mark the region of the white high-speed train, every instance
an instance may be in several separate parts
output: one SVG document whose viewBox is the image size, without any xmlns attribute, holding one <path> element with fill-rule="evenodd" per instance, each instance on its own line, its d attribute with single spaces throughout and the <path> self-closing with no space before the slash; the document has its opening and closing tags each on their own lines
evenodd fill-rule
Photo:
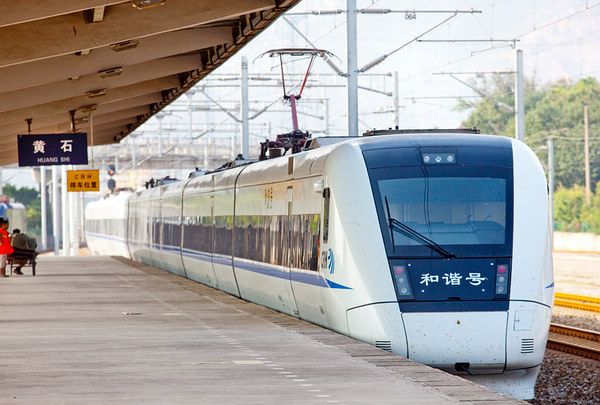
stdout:
<svg viewBox="0 0 600 405">
<path fill-rule="evenodd" d="M 263 161 L 89 204 L 86 210 L 86 234 L 90 249 L 96 254 L 121 254 L 197 281 L 242 298 L 306 320 L 426 364 L 455 373 L 518 398 L 533 398 L 534 384 L 544 355 L 554 291 L 552 268 L 547 186 L 542 167 L 533 152 L 523 142 L 496 136 L 435 133 L 361 137 L 283 157 Z"/>
</svg>

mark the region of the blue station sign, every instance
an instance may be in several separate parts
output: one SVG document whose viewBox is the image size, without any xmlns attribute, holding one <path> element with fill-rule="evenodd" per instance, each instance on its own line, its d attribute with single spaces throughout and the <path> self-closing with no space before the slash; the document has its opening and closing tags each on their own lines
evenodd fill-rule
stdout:
<svg viewBox="0 0 600 405">
<path fill-rule="evenodd" d="M 18 135 L 18 152 L 19 166 L 37 166 L 60 165 L 88 165 L 87 142 L 87 133 L 61 133 L 59 134 L 36 134 Z"/>
</svg>

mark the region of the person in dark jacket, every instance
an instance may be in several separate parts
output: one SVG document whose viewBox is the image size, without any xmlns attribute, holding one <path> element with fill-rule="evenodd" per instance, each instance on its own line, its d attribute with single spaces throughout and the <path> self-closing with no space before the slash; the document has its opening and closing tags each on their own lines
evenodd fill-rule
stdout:
<svg viewBox="0 0 600 405">
<path fill-rule="evenodd" d="M 26 265 L 29 258 L 35 257 L 35 250 L 37 247 L 36 239 L 28 236 L 20 231 L 16 227 L 13 231 L 11 238 L 11 244 L 14 250 L 14 254 L 12 258 L 13 263 L 18 266 L 13 272 L 18 275 L 23 275 L 21 268 Z"/>
</svg>

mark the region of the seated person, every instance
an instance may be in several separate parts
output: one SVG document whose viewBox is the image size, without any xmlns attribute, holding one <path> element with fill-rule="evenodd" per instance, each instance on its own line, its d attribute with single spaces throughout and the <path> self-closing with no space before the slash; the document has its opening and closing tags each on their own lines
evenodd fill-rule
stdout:
<svg viewBox="0 0 600 405">
<path fill-rule="evenodd" d="M 26 265 L 28 260 L 35 257 L 37 245 L 36 239 L 29 236 L 23 233 L 21 233 L 19 229 L 14 229 L 11 238 L 11 244 L 14 250 L 12 257 L 12 261 L 17 266 L 13 273 L 18 275 L 22 275 L 21 268 Z"/>
</svg>

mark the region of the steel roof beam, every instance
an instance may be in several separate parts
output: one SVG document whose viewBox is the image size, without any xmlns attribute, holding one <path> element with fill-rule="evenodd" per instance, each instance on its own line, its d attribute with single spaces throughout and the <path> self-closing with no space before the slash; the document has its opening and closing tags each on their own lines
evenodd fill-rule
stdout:
<svg viewBox="0 0 600 405">
<path fill-rule="evenodd" d="M 120 75 L 108 78 L 102 78 L 97 74 L 87 75 L 75 80 L 67 80 L 0 94 L 0 112 L 25 108 L 83 95 L 88 92 L 100 89 L 106 89 L 109 94 L 112 89 L 190 71 L 198 68 L 201 63 L 200 56 L 196 54 L 189 54 L 162 59 L 125 67 Z M 94 103 L 96 99 L 89 99 L 89 103 Z"/>
<path fill-rule="evenodd" d="M 11 66 L 0 68 L 0 89 L 5 92 L 21 89 L 95 73 L 101 70 L 108 69 L 119 66 L 124 67 L 149 61 L 223 44 L 232 40 L 231 27 L 206 27 L 171 32 L 140 39 L 138 47 L 124 52 L 116 52 L 107 47 L 99 48 L 87 55 L 78 55 L 72 54 Z"/>
<path fill-rule="evenodd" d="M 0 28 L 0 67 L 15 65 L 31 61 L 44 59 L 76 52 L 86 49 L 93 49 L 136 38 L 140 38 L 226 19 L 236 18 L 241 15 L 275 7 L 274 0 L 222 0 L 218 1 L 208 0 L 177 0 L 177 1 L 146 10 L 137 10 L 129 4 L 119 4 L 110 7 L 103 22 L 95 24 L 85 24 L 81 15 L 71 14 Z"/>
<path fill-rule="evenodd" d="M 2 0 L 0 3 L 0 27 L 11 25 L 24 23 L 62 15 L 69 14 L 99 7 L 107 6 L 122 3 L 130 3 L 130 0 L 62 0 L 58 1 L 54 0 Z"/>
<path fill-rule="evenodd" d="M 32 133 L 48 133 L 63 132 L 70 129 L 70 117 L 66 114 L 59 114 L 44 119 L 32 121 Z M 101 113 L 94 112 L 93 117 L 94 126 L 105 124 L 109 122 L 128 118 L 130 122 L 135 121 L 135 117 L 148 113 L 149 109 L 147 105 L 124 109 L 117 112 Z M 24 122 L 17 124 L 12 124 L 8 126 L 0 127 L 0 133 L 9 133 L 11 132 L 15 134 L 26 133 L 27 126 Z M 89 120 L 76 126 L 79 128 L 89 128 Z M 89 118 L 89 114 L 77 114 L 75 119 Z M 0 147 L 3 141 L 0 138 Z"/>
<path fill-rule="evenodd" d="M 60 113 L 61 111 L 67 114 L 69 110 L 77 109 L 80 107 L 91 104 L 102 104 L 125 100 L 150 93 L 154 93 L 178 87 L 180 82 L 177 77 L 172 76 L 170 77 L 162 78 L 114 89 L 107 95 L 94 100 L 87 99 L 84 95 L 33 107 L 0 113 L 0 122 L 6 123 L 17 122 L 24 122 L 28 118 L 36 118 Z"/>
</svg>

